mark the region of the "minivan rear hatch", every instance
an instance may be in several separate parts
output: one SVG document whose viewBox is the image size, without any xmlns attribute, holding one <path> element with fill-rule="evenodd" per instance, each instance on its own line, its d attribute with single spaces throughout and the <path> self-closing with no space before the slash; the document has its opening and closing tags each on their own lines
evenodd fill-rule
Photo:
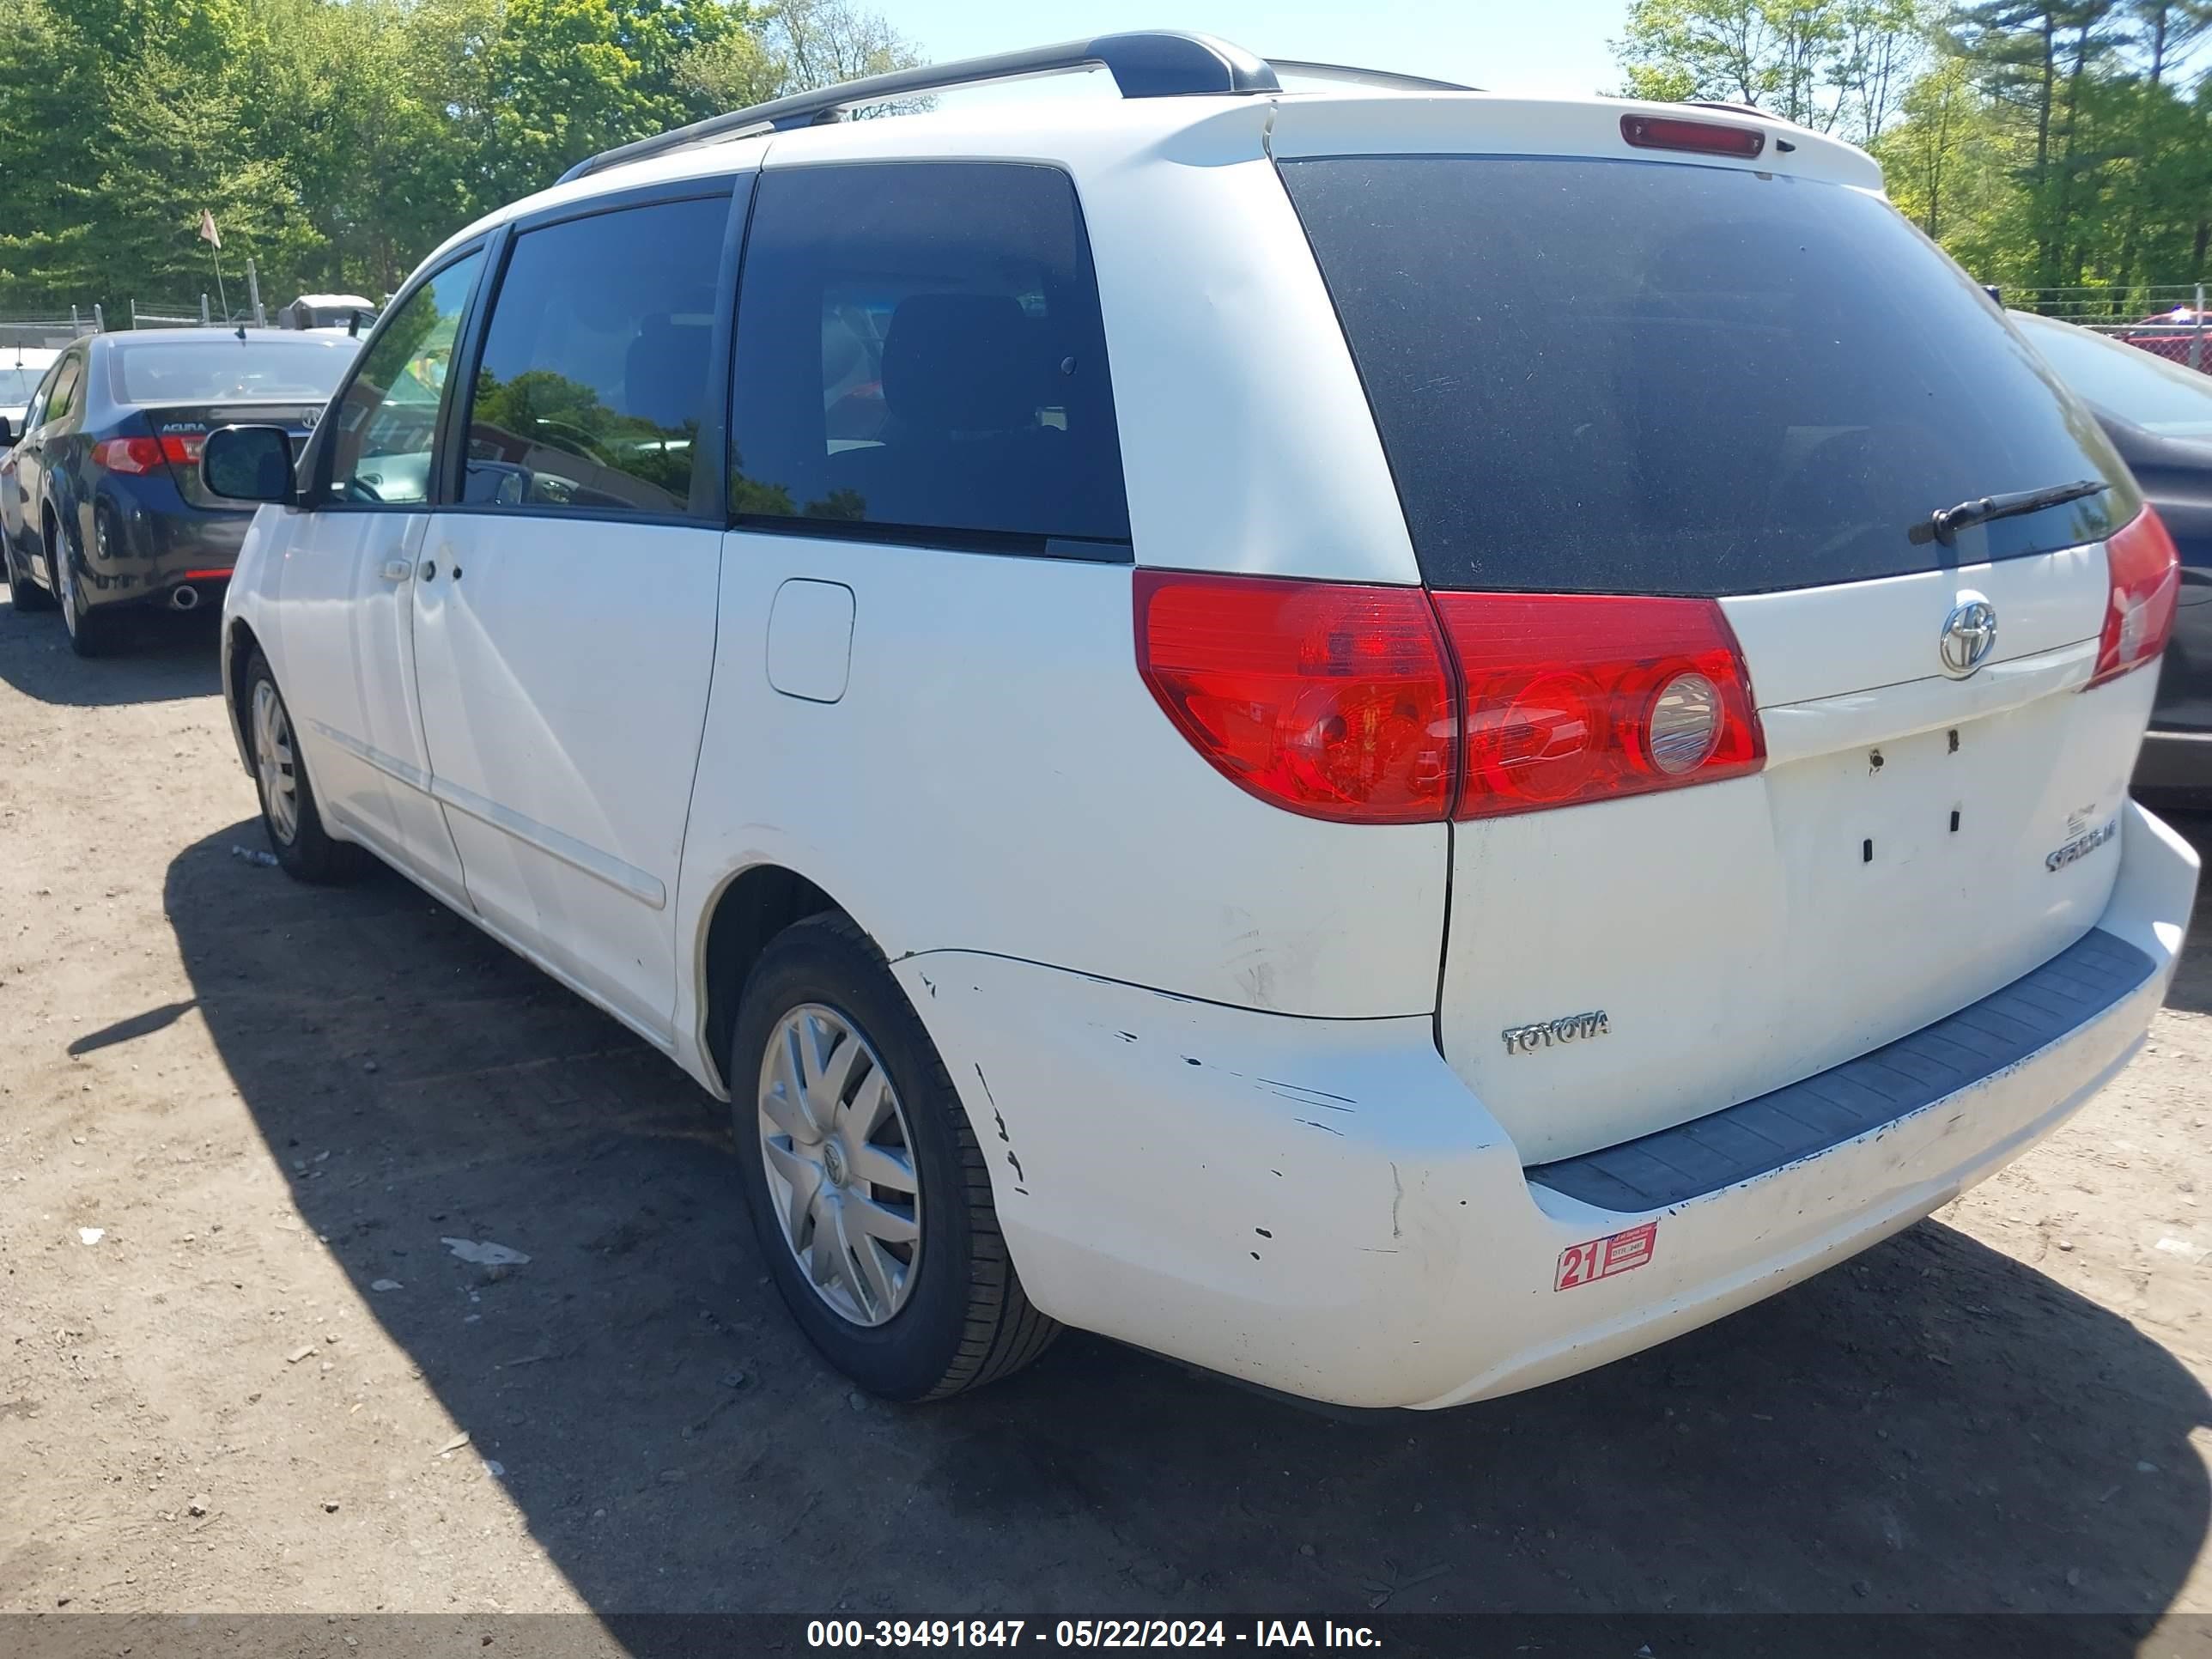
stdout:
<svg viewBox="0 0 2212 1659">
<path fill-rule="evenodd" d="M 1668 596 L 1739 647 L 1765 752 L 1707 783 L 1589 798 L 1551 791 L 1536 765 L 1523 795 L 1471 814 L 1463 781 L 1438 1018 L 1445 1054 L 1534 1164 L 1622 1142 L 1811 1076 L 1972 1004 L 2066 948 L 2104 909 L 2119 851 L 2111 839 L 2148 708 L 2149 674 L 2087 690 L 2107 606 L 2106 539 L 2141 510 L 2125 467 L 1984 293 L 1855 174 L 1853 152 L 1741 115 L 1709 119 L 1761 134 L 1758 161 L 1650 153 L 1627 142 L 1619 106 L 1543 106 L 1516 141 L 1494 100 L 1287 100 L 1273 137 L 1279 168 L 1334 298 L 1392 468 L 1419 568 L 1451 634 L 1455 612 L 1498 636 L 1556 639 L 1569 656 L 1591 610 L 1552 596 Z M 1468 666 L 1469 728 L 1503 720 L 1539 755 L 1568 753 L 1589 733 L 1565 680 L 1486 714 L 1486 680 Z M 2076 499 L 1935 534 L 1931 514 L 1972 500 L 2074 483 Z M 1963 607 L 1967 633 L 1947 669 L 1944 635 Z"/>
</svg>

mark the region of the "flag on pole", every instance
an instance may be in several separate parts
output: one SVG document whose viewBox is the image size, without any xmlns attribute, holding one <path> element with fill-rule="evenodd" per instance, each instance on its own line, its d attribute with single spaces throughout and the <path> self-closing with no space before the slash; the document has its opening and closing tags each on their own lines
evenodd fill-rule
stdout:
<svg viewBox="0 0 2212 1659">
<path fill-rule="evenodd" d="M 199 239 L 207 242 L 218 251 L 221 246 L 221 238 L 211 212 L 204 208 L 200 218 L 198 234 Z"/>
</svg>

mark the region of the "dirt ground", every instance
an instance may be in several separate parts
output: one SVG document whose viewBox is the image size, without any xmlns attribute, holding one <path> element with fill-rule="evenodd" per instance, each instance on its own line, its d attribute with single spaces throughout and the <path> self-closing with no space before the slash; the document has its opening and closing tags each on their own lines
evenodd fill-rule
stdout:
<svg viewBox="0 0 2212 1659">
<path fill-rule="evenodd" d="M 856 1395 L 813 1358 L 781 1310 L 744 1225 L 726 1132 L 696 1087 L 637 1041 L 392 876 L 340 892 L 307 890 L 233 851 L 265 845 L 222 723 L 211 627 L 156 626 L 117 660 L 76 661 L 54 619 L 0 611 L 0 1611 L 831 1612 L 899 1616 L 1413 1610 L 2212 1612 L 2208 1460 L 2212 1153 L 2212 907 L 2146 1054 L 2060 1136 L 1929 1222 L 1805 1286 L 1659 1350 L 1550 1389 L 1442 1415 L 1328 1418 L 1097 1340 L 1072 1335 L 1020 1379 L 948 1405 L 895 1410 Z M 527 1262 L 472 1265 L 445 1240 L 504 1245 Z M 2209 850 L 2212 818 L 2182 823 Z"/>
</svg>

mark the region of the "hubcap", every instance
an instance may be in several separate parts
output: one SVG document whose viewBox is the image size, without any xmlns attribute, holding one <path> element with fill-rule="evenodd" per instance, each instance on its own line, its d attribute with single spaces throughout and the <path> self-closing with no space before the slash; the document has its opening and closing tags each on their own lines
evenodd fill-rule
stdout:
<svg viewBox="0 0 2212 1659">
<path fill-rule="evenodd" d="M 893 1082 L 864 1035 L 846 1017 L 823 1005 L 805 1004 L 788 1011 L 771 1033 L 758 1078 L 758 1127 L 769 1194 L 787 1244 L 819 1298 L 840 1316 L 859 1326 L 880 1326 L 901 1310 L 912 1290 L 922 1244 L 921 1203 L 912 1138 Z"/>
<path fill-rule="evenodd" d="M 284 707 L 272 683 L 262 678 L 253 687 L 252 726 L 256 768 L 263 804 L 272 833 L 280 842 L 289 846 L 297 832 L 299 805 L 292 734 Z"/>
</svg>

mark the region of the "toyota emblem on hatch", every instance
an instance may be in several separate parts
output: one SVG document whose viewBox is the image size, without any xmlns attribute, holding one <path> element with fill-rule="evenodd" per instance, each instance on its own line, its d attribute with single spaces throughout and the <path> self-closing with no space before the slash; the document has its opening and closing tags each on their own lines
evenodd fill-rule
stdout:
<svg viewBox="0 0 2212 1659">
<path fill-rule="evenodd" d="M 1998 630 L 1995 608 L 1983 594 L 1972 590 L 1962 590 L 1946 620 L 1940 640 L 1940 659 L 1945 674 L 1961 680 L 1972 675 L 1982 665 L 1994 647 Z"/>
</svg>

